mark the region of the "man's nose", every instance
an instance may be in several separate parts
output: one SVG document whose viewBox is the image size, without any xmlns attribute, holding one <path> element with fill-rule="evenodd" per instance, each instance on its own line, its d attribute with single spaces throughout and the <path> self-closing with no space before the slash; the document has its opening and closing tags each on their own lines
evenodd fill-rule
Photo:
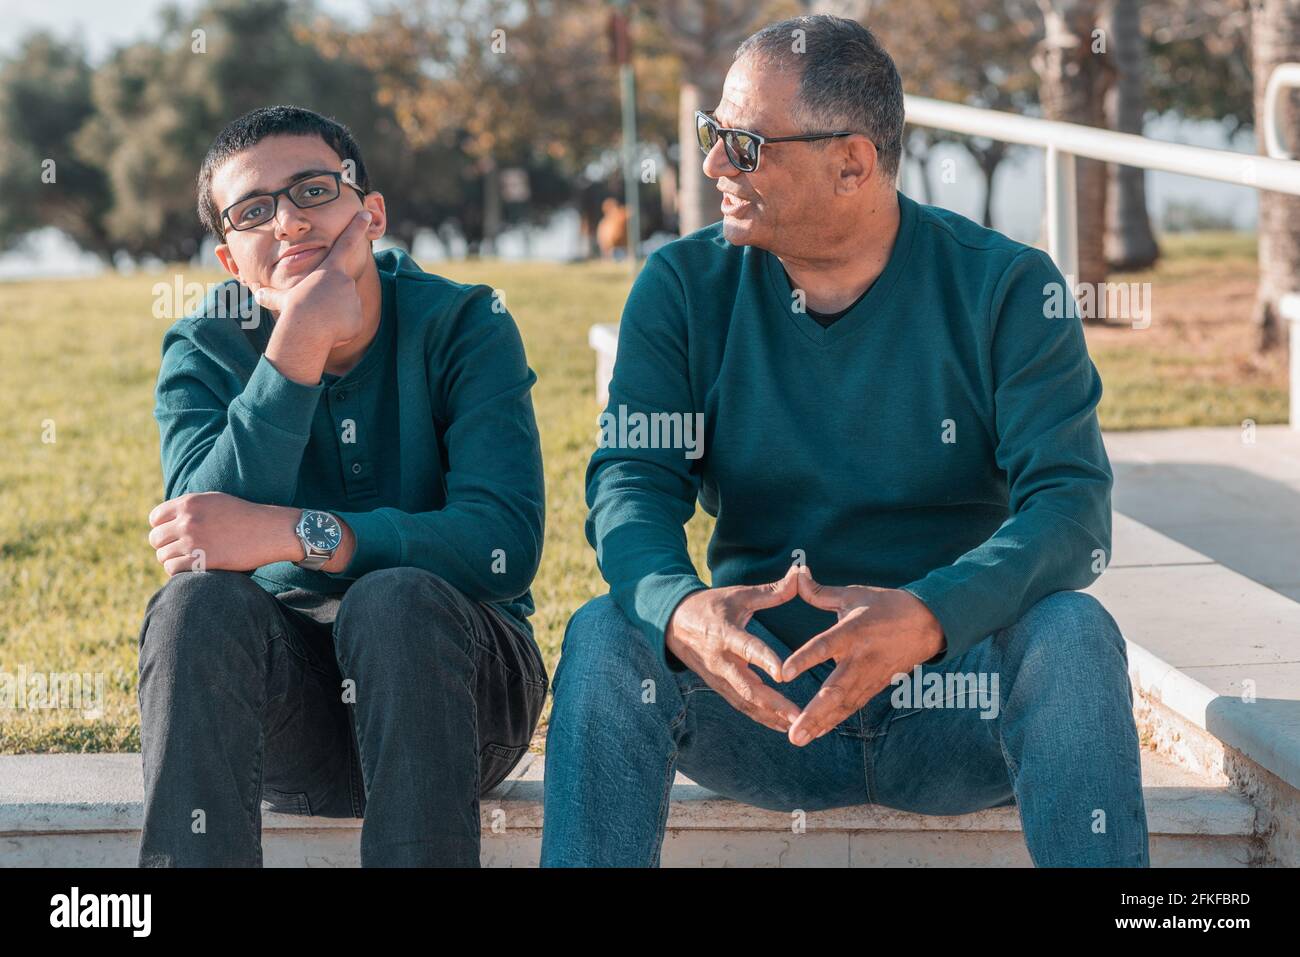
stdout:
<svg viewBox="0 0 1300 957">
<path fill-rule="evenodd" d="M 703 163 L 703 173 L 710 178 L 717 179 L 723 177 L 733 177 L 739 172 L 731 163 L 726 153 L 722 138 L 718 137 L 709 152 L 705 155 Z"/>
</svg>

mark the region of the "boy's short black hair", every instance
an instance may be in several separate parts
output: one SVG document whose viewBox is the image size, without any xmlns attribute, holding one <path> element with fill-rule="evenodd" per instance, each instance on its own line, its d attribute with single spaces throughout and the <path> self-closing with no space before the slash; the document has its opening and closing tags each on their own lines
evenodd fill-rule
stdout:
<svg viewBox="0 0 1300 957">
<path fill-rule="evenodd" d="M 267 137 L 277 135 L 319 135 L 344 162 L 351 160 L 355 168 L 355 186 L 368 193 L 372 190 L 360 150 L 351 132 L 345 125 L 307 109 L 288 105 L 278 105 L 255 109 L 232 121 L 220 132 L 207 151 L 201 166 L 197 182 L 197 210 L 200 219 L 218 241 L 224 241 L 224 231 L 221 221 L 221 211 L 216 207 L 211 190 L 212 178 L 217 168 L 230 157 L 251 147 Z"/>
</svg>

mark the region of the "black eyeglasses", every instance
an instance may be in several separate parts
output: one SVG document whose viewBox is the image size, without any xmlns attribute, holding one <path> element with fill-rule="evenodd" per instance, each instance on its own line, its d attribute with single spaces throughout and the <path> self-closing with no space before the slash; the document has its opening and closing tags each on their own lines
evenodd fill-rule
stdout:
<svg viewBox="0 0 1300 957">
<path fill-rule="evenodd" d="M 344 183 L 354 190 L 364 199 L 366 192 L 354 184 L 343 179 L 342 172 L 333 171 L 307 176 L 282 189 L 245 198 L 227 207 L 220 216 L 233 230 L 240 231 L 250 229 L 268 222 L 275 217 L 280 196 L 286 196 L 296 207 L 304 209 L 324 205 L 338 198 L 341 191 L 340 183 Z"/>
<path fill-rule="evenodd" d="M 853 135 L 852 131 L 844 131 L 777 137 L 768 137 L 746 130 L 720 127 L 712 117 L 713 111 L 696 111 L 697 140 L 703 153 L 708 155 L 720 136 L 729 160 L 736 169 L 745 172 L 754 172 L 758 167 L 761 157 L 761 147 L 768 144 L 799 141 L 811 141 Z"/>
</svg>

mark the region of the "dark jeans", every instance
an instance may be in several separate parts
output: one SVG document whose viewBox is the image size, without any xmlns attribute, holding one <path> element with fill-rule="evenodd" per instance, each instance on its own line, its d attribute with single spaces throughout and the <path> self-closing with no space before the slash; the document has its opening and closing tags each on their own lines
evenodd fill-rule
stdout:
<svg viewBox="0 0 1300 957">
<path fill-rule="evenodd" d="M 139 695 L 145 795 L 140 866 L 262 866 L 261 810 L 328 817 L 363 818 L 360 849 L 362 866 L 479 866 L 481 796 L 505 778 L 526 751 L 547 694 L 548 680 L 538 648 L 527 630 L 495 606 L 471 601 L 439 577 L 405 566 L 374 572 L 359 578 L 340 599 L 297 590 L 274 596 L 243 574 L 221 571 L 177 574 L 152 597 L 141 629 Z"/>
</svg>

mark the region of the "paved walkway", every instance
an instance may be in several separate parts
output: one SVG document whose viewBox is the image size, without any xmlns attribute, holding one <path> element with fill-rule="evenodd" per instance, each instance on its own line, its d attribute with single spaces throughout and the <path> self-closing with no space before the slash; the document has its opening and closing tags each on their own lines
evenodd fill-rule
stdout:
<svg viewBox="0 0 1300 957">
<path fill-rule="evenodd" d="M 1105 434 L 1115 476 L 1112 564 L 1090 589 L 1113 614 L 1127 637 L 1204 688 L 1175 681 L 1168 694 L 1178 697 L 1177 710 L 1296 787 L 1300 787 L 1300 435 L 1281 425 L 1256 428 L 1253 442 L 1244 442 L 1241 428 L 1215 428 Z"/>
<path fill-rule="evenodd" d="M 1105 441 L 1116 477 L 1113 508 L 1223 565 L 1300 602 L 1300 432 L 1285 426 L 1256 427 L 1252 443 L 1240 427 L 1105 433 Z"/>
</svg>

